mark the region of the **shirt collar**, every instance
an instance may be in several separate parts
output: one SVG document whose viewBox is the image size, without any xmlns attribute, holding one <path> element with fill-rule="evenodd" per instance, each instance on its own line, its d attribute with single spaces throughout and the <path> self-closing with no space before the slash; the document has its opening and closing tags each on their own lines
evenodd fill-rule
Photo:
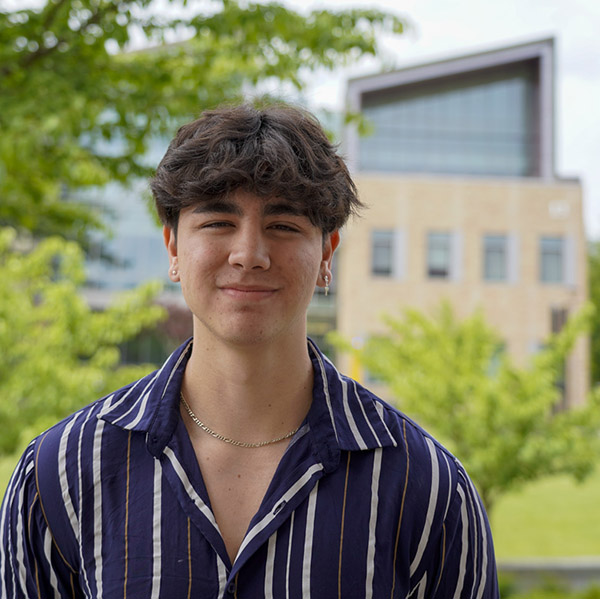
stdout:
<svg viewBox="0 0 600 599">
<path fill-rule="evenodd" d="M 396 446 L 397 444 L 386 423 L 386 414 L 390 407 L 377 397 L 354 380 L 341 374 L 326 356 L 322 354 L 315 344 L 309 339 L 308 344 L 314 371 L 313 404 L 309 413 L 309 423 L 312 428 L 329 428 L 339 449 L 345 451 L 354 451 L 374 449 L 389 446 Z M 319 419 L 312 420 L 313 412 L 320 415 Z"/>
<path fill-rule="evenodd" d="M 112 424 L 127 430 L 146 433 L 148 447 L 151 453 L 156 456 L 160 455 L 172 436 L 179 420 L 179 401 L 181 385 L 186 365 L 191 353 L 192 339 L 189 339 L 172 353 L 160 369 L 109 396 L 98 417 Z"/>
<path fill-rule="evenodd" d="M 386 407 L 384 403 L 353 380 L 341 374 L 309 338 L 308 347 L 314 371 L 313 401 L 307 419 L 315 449 L 327 469 L 336 467 L 340 451 L 357 451 L 397 445 L 385 422 Z M 183 376 L 187 362 L 191 354 L 192 342 L 191 338 L 174 351 L 160 369 L 107 397 L 104 405 L 98 417 L 124 429 L 146 433 L 148 448 L 153 455 L 159 456 L 173 435 L 179 419 L 179 395 Z"/>
</svg>

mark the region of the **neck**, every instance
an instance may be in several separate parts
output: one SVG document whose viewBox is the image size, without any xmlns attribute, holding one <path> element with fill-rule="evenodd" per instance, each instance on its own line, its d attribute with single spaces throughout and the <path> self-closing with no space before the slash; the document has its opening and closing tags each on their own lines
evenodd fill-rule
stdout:
<svg viewBox="0 0 600 599">
<path fill-rule="evenodd" d="M 312 399 L 313 372 L 305 337 L 291 336 L 284 343 L 247 346 L 238 346 L 212 343 L 201 335 L 195 336 L 192 353 L 184 375 L 182 390 L 193 411 L 209 426 L 220 433 L 235 439 L 254 442 L 277 437 L 297 427 L 306 415 Z"/>
</svg>

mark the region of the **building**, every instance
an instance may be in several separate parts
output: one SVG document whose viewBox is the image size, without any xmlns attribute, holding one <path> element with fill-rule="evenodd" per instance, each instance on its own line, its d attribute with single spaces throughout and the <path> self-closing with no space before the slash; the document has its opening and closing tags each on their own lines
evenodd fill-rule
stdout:
<svg viewBox="0 0 600 599">
<path fill-rule="evenodd" d="M 336 260 L 331 294 L 326 297 L 317 289 L 309 310 L 308 334 L 327 350 L 326 332 L 336 328 L 345 338 L 363 340 L 382 329 L 381 313 L 397 313 L 404 305 L 432 310 L 446 297 L 463 316 L 479 307 L 504 337 L 507 350 L 522 364 L 586 299 L 586 270 L 581 188 L 577 181 L 557 178 L 554 167 L 553 82 L 554 41 L 550 39 L 354 79 L 347 84 L 350 110 L 363 113 L 373 132 L 362 138 L 350 127 L 345 138 L 345 152 L 361 196 L 370 209 L 346 228 Z M 189 314 L 178 290 L 168 279 L 168 264 L 159 227 L 149 214 L 147 182 L 135 182 L 128 188 L 114 183 L 89 199 L 103 207 L 113 236 L 99 236 L 88 264 L 88 301 L 101 309 L 114 293 L 154 278 L 163 281 L 166 289 L 159 300 L 170 308 L 171 317 L 166 326 L 171 342 L 164 343 L 163 332 L 151 332 L 125 347 L 126 361 L 160 361 L 175 342 L 191 333 Z M 581 339 L 565 367 L 565 401 L 573 405 L 582 402 L 588 387 L 588 358 L 586 341 Z M 159 138 L 150 149 L 148 163 L 157 165 L 169 142 Z M 361 378 L 347 356 L 337 356 L 341 368 Z"/>
<path fill-rule="evenodd" d="M 373 132 L 362 138 L 351 128 L 346 135 L 346 151 L 361 198 L 369 207 L 362 219 L 356 219 L 345 229 L 337 266 L 337 330 L 346 338 L 360 340 L 382 330 L 381 313 L 398 314 L 402 307 L 413 306 L 430 312 L 446 297 L 461 317 L 478 308 L 504 338 L 506 348 L 521 365 L 586 301 L 586 254 L 582 212 L 582 190 L 578 181 L 557 178 L 554 166 L 553 93 L 553 39 L 548 39 L 351 80 L 348 84 L 349 109 L 363 113 Z M 588 387 L 588 356 L 586 339 L 580 340 L 564 368 L 565 404 L 583 403 Z"/>
</svg>

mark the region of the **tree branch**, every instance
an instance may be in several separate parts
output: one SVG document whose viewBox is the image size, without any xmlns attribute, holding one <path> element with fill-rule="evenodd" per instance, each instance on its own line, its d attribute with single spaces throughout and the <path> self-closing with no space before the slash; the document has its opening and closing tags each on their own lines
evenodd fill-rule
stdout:
<svg viewBox="0 0 600 599">
<path fill-rule="evenodd" d="M 61 43 L 66 43 L 67 41 L 64 37 L 59 39 L 55 45 L 51 47 L 44 47 L 40 42 L 38 49 L 25 57 L 21 62 L 21 66 L 24 68 L 28 68 L 35 62 L 56 51 Z M 106 10 L 102 8 L 98 8 L 82 25 L 76 33 L 80 34 L 86 30 L 90 25 L 97 24 L 106 12 Z M 61 0 L 58 5 L 63 4 L 67 0 Z M 46 23 L 44 23 L 44 28 L 46 31 Z M 53 16 L 55 16 L 56 10 L 55 11 Z"/>
</svg>

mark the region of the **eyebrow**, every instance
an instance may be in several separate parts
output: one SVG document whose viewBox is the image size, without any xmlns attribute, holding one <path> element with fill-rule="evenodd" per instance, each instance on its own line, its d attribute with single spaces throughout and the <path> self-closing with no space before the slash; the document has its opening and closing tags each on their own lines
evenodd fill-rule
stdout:
<svg viewBox="0 0 600 599">
<path fill-rule="evenodd" d="M 220 199 L 200 203 L 194 208 L 193 212 L 194 214 L 213 213 L 218 213 L 233 214 L 238 216 L 242 216 L 242 210 L 237 204 Z"/>
<path fill-rule="evenodd" d="M 289 202 L 282 202 L 278 203 L 267 203 L 264 208 L 263 213 L 266 216 L 272 216 L 287 215 L 300 216 L 304 217 L 307 216 L 305 210 L 303 210 L 298 206 Z"/>
<path fill-rule="evenodd" d="M 199 203 L 193 210 L 193 214 L 216 213 L 232 214 L 238 216 L 243 216 L 243 210 L 241 206 L 236 203 L 221 199 Z M 263 213 L 264 216 L 270 216 L 289 215 L 307 217 L 306 211 L 302 209 L 298 206 L 289 202 L 278 202 L 276 203 L 270 202 L 264 204 Z"/>
</svg>

